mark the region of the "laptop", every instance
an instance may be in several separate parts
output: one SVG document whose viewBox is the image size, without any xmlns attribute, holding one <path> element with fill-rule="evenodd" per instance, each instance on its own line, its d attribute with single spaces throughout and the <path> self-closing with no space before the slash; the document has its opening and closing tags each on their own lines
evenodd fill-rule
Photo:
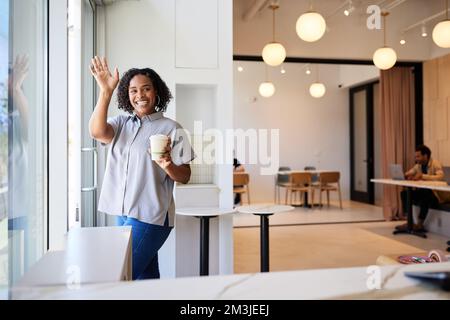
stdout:
<svg viewBox="0 0 450 320">
<path fill-rule="evenodd" d="M 394 180 L 405 180 L 405 177 L 402 166 L 399 164 L 390 164 L 389 167 L 391 178 Z"/>
</svg>

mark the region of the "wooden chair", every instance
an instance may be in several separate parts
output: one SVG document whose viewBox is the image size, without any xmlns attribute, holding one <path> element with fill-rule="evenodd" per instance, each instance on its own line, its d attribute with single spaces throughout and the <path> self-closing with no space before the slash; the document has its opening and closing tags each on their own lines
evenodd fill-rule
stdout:
<svg viewBox="0 0 450 320">
<path fill-rule="evenodd" d="M 301 199 L 301 196 L 305 197 L 307 192 L 311 193 L 313 195 L 314 190 L 312 188 L 312 174 L 308 172 L 292 172 L 290 175 L 289 185 L 285 187 L 287 189 L 286 193 L 285 204 L 288 204 L 288 195 L 290 192 L 290 199 L 289 203 L 292 205 L 292 197 L 294 193 L 294 201 L 298 191 Z"/>
<path fill-rule="evenodd" d="M 337 172 L 323 172 L 319 173 L 319 184 L 316 186 L 314 186 L 314 189 L 319 189 L 319 204 L 322 208 L 322 192 L 327 191 L 327 206 L 330 207 L 330 191 L 334 191 L 338 192 L 340 207 L 341 211 L 343 209 L 342 204 L 340 184 L 340 172 L 336 171 Z"/>
<path fill-rule="evenodd" d="M 245 193 L 247 194 L 247 198 L 248 204 L 250 204 L 250 200 L 249 181 L 249 173 L 236 172 L 234 173 L 233 174 L 233 192 L 241 194 L 241 195 Z M 243 200 L 242 196 L 241 198 L 241 202 Z"/>
</svg>

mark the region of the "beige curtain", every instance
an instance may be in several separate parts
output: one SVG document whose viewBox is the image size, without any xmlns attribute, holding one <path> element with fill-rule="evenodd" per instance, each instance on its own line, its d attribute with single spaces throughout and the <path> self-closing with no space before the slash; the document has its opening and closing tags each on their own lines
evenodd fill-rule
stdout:
<svg viewBox="0 0 450 320">
<path fill-rule="evenodd" d="M 413 71 L 411 67 L 395 67 L 385 71 L 382 71 L 380 76 L 381 130 L 382 171 L 385 178 L 390 177 L 389 170 L 389 164 L 394 163 L 401 164 L 405 170 L 409 169 L 414 163 L 415 141 L 415 110 L 414 77 Z M 383 195 L 383 212 L 386 220 L 392 220 L 405 217 L 401 210 L 401 201 L 399 191 L 397 187 L 385 186 Z"/>
</svg>

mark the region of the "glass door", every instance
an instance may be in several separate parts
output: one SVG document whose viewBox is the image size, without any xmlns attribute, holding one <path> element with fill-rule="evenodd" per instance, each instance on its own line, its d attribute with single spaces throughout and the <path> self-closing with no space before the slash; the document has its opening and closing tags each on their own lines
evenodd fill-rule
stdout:
<svg viewBox="0 0 450 320">
<path fill-rule="evenodd" d="M 373 127 L 373 84 L 369 84 L 350 89 L 350 136 L 351 158 L 351 200 L 373 204 L 374 202 L 374 190 L 373 183 L 370 182 L 374 175 L 374 163 L 373 158 L 374 150 Z"/>
<path fill-rule="evenodd" d="M 69 205 L 69 229 L 75 227 L 88 227 L 97 226 L 97 210 L 96 206 L 97 190 L 97 150 L 95 141 L 90 138 L 88 127 L 89 119 L 95 105 L 94 97 L 95 93 L 94 80 L 89 71 L 90 60 L 95 54 L 95 6 L 90 0 L 69 0 L 69 111 Z"/>
</svg>

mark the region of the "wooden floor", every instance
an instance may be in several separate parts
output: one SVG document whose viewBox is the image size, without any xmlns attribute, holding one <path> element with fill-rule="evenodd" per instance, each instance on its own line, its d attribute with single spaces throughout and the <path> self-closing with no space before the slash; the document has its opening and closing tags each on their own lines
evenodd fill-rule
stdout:
<svg viewBox="0 0 450 320">
<path fill-rule="evenodd" d="M 433 249 L 446 250 L 446 238 L 438 235 L 429 234 L 429 239 L 424 239 L 410 235 L 392 235 L 392 229 L 400 222 L 372 222 L 368 223 L 331 224 L 311 225 L 270 226 L 270 271 L 281 271 L 307 269 L 331 268 L 365 266 L 374 264 L 378 256 L 390 254 L 410 254 Z M 234 273 L 251 273 L 260 271 L 259 232 L 259 227 L 242 227 L 234 229 Z"/>
</svg>

